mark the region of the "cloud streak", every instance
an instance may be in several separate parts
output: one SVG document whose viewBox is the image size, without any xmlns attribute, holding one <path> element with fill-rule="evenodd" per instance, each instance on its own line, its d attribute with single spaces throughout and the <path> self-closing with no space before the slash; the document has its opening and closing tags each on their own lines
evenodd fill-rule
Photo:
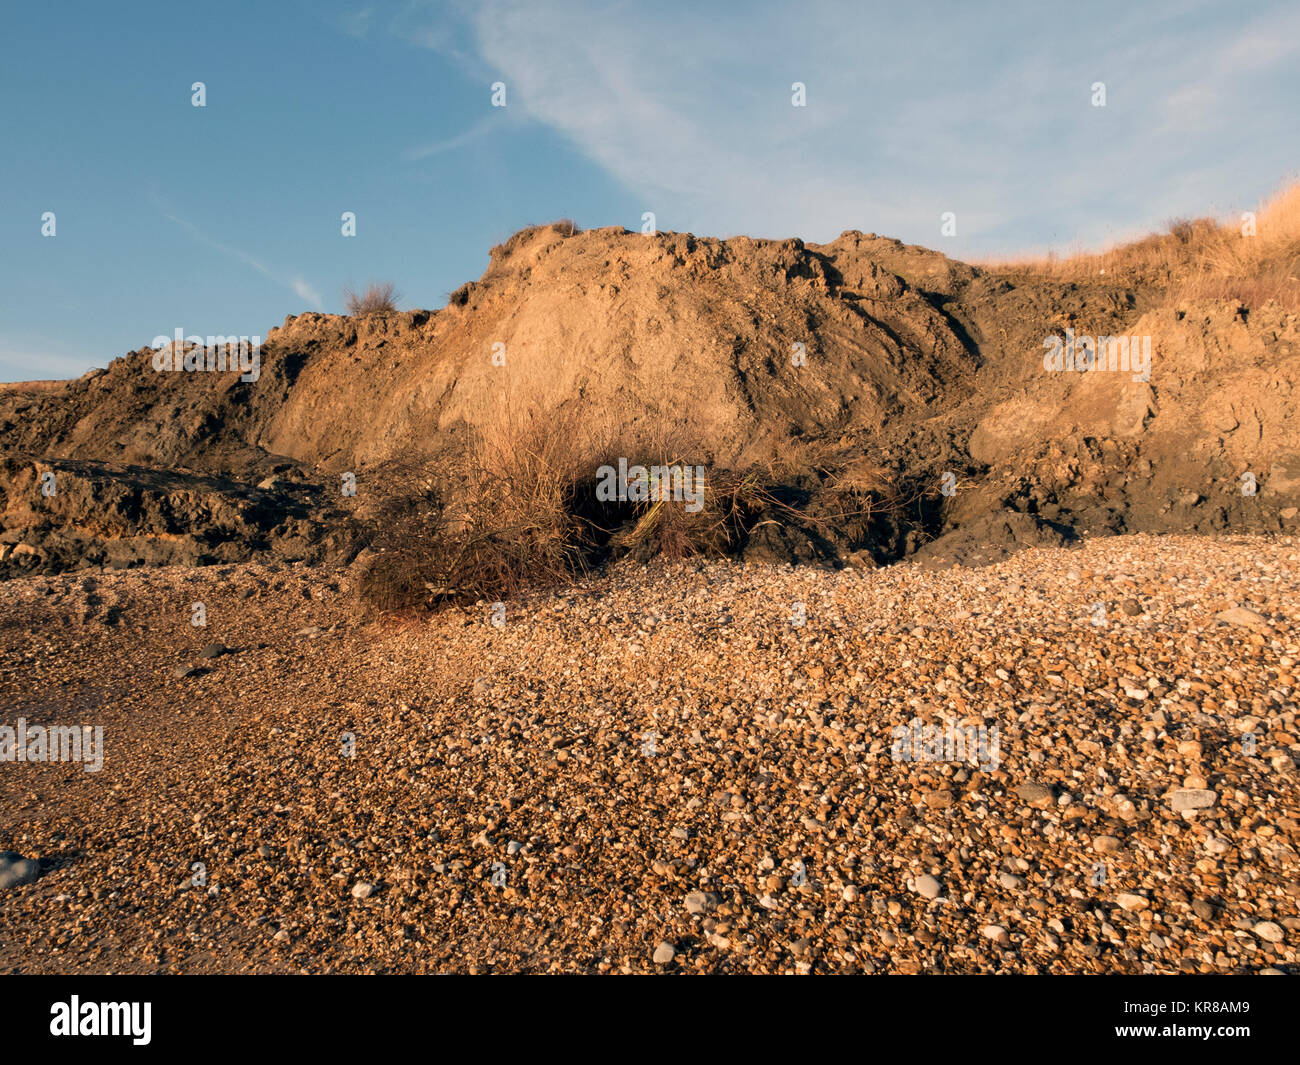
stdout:
<svg viewBox="0 0 1300 1065">
<path fill-rule="evenodd" d="M 324 304 L 320 293 L 304 279 L 298 276 L 286 276 L 274 271 L 256 258 L 241 250 L 224 244 L 210 237 L 188 220 L 174 213 L 155 197 L 155 202 L 163 216 L 186 231 L 198 243 L 240 261 L 276 284 L 292 291 L 315 311 L 323 310 Z"/>
<path fill-rule="evenodd" d="M 30 338 L 2 336 L 0 340 L 0 381 L 33 380 L 54 380 L 80 376 L 94 367 L 91 357 L 50 350 L 48 343 L 34 344 Z"/>
<path fill-rule="evenodd" d="M 460 134 L 408 150 L 405 154 L 407 161 L 416 161 L 458 149 L 500 130 L 507 119 L 490 116 L 483 119 Z"/>
</svg>

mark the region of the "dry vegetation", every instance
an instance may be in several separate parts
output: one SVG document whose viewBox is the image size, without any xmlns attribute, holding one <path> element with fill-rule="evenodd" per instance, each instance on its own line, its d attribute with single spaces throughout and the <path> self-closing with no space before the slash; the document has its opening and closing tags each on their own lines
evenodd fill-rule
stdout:
<svg viewBox="0 0 1300 1065">
<path fill-rule="evenodd" d="M 363 293 L 359 293 L 351 287 L 344 289 L 344 301 L 349 316 L 360 316 L 381 313 L 395 313 L 397 309 L 396 302 L 400 297 L 391 282 L 375 282 L 368 285 Z"/>
<path fill-rule="evenodd" d="M 883 467 L 865 461 L 851 446 L 785 448 L 769 460 L 738 470 L 716 468 L 709 449 L 678 426 L 624 412 L 596 421 L 575 406 L 548 413 L 503 404 L 496 419 L 465 449 L 390 471 L 386 496 L 367 522 L 363 537 L 370 551 L 357 589 L 365 605 L 381 612 L 397 612 L 437 603 L 503 599 L 525 589 L 569 583 L 597 563 L 612 557 L 673 560 L 734 553 L 756 530 L 795 528 L 814 538 L 830 536 L 832 529 L 865 528 L 874 514 L 896 511 L 904 505 Z M 603 466 L 616 467 L 621 457 L 631 466 L 702 468 L 701 507 L 693 511 L 676 499 L 607 502 L 596 497 L 597 471 Z"/>
<path fill-rule="evenodd" d="M 1030 259 L 987 261 L 983 265 L 1011 274 L 1045 275 L 1074 283 L 1113 282 L 1162 288 L 1171 301 L 1198 299 L 1235 299 L 1251 309 L 1272 300 L 1288 308 L 1300 307 L 1300 182 L 1283 188 L 1255 211 L 1255 234 L 1247 235 L 1241 218 L 1220 221 L 1210 218 L 1172 220 L 1167 231 L 1100 252 Z"/>
</svg>

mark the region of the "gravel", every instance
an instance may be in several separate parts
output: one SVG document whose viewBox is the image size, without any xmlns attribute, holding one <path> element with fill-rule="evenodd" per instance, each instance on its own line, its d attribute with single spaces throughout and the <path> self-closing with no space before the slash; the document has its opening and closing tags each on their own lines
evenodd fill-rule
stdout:
<svg viewBox="0 0 1300 1065">
<path fill-rule="evenodd" d="M 986 569 L 829 570 L 712 562 L 650 567 L 623 564 L 566 592 L 512 599 L 504 628 L 492 627 L 490 603 L 402 621 L 361 618 L 340 575 L 284 564 L 105 573 L 96 580 L 122 611 L 116 626 L 84 624 L 86 594 L 75 575 L 10 580 L 0 611 L 0 701 L 14 719 L 103 726 L 103 770 L 58 763 L 0 763 L 0 846 L 39 863 L 40 879 L 11 886 L 0 900 L 0 972 L 649 972 L 1124 973 L 1297 971 L 1300 891 L 1296 628 L 1300 553 L 1290 538 L 1136 537 L 1096 539 L 1075 550 L 1030 548 Z M 984 747 L 899 760 L 900 736 L 922 727 L 984 729 Z M 169 671 L 217 639 L 241 651 L 205 660 L 209 669 L 175 685 Z M 206 603 L 209 630 L 191 627 L 188 603 Z M 1219 620 L 1231 610 L 1250 610 L 1263 624 Z M 1105 603 L 1107 625 L 1092 625 L 1092 603 Z"/>
</svg>

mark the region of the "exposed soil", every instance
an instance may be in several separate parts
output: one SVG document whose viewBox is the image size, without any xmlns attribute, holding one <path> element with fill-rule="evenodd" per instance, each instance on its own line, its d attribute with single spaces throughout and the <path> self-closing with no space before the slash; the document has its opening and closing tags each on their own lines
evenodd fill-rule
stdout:
<svg viewBox="0 0 1300 1065">
<path fill-rule="evenodd" d="M 384 493 L 389 464 L 453 452 L 506 411 L 535 410 L 542 419 L 566 411 L 674 426 L 700 443 L 718 468 L 746 469 L 794 447 L 830 446 L 880 465 L 908 508 L 869 528 L 839 529 L 824 548 L 785 533 L 754 547 L 772 558 L 834 560 L 864 551 L 879 563 L 911 554 L 968 561 L 1087 534 L 1145 531 L 1281 531 L 1297 528 L 1300 467 L 1295 388 L 1300 346 L 1298 315 L 1273 302 L 1249 309 L 1236 300 L 1184 302 L 1170 283 L 1131 272 L 1128 281 L 1065 282 L 1039 274 L 978 269 L 886 238 L 849 232 L 827 245 L 598 230 L 577 234 L 559 226 L 525 230 L 494 251 L 484 277 L 457 290 L 444 309 L 350 318 L 311 313 L 289 319 L 266 337 L 257 381 L 241 381 L 239 372 L 155 372 L 148 348 L 74 381 L 7 386 L 0 391 L 0 553 L 4 573 L 54 572 L 73 567 L 284 558 L 345 561 L 357 547 L 345 530 L 352 511 Z M 1149 381 L 1128 372 L 1046 372 L 1043 341 L 1068 329 L 1078 336 L 1150 336 L 1153 342 Z M 41 494 L 41 474 L 55 471 L 57 495 Z M 357 496 L 342 495 L 341 474 L 356 474 Z M 1243 474 L 1254 477 L 1255 494 L 1243 494 Z"/>
</svg>

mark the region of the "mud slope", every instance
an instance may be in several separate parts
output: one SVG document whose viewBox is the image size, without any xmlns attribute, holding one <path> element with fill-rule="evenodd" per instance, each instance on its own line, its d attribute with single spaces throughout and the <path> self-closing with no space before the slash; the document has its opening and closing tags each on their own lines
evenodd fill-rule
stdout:
<svg viewBox="0 0 1300 1065">
<path fill-rule="evenodd" d="M 578 233 L 559 225 L 525 230 L 494 250 L 483 278 L 459 288 L 444 309 L 354 318 L 316 314 L 291 317 L 266 337 L 256 382 L 228 373 L 158 373 L 146 348 L 75 381 L 8 386 L 0 391 L 0 552 L 8 572 L 87 565 L 238 560 L 268 549 L 292 557 L 329 557 L 337 548 L 338 475 L 381 471 L 386 461 L 438 452 L 465 431 L 488 428 L 508 410 L 560 411 L 674 426 L 705 442 L 715 463 L 734 468 L 765 460 L 789 440 L 847 443 L 909 485 L 928 485 L 935 502 L 925 535 L 931 557 L 978 560 L 1027 543 L 1062 543 L 1077 532 L 1239 528 L 1261 532 L 1292 527 L 1300 492 L 1294 389 L 1300 344 L 1296 316 L 1269 305 L 1249 312 L 1229 302 L 1172 306 L 1153 285 L 1077 284 L 999 275 L 881 237 L 849 231 L 828 245 L 601 230 Z M 1127 375 L 1044 372 L 1043 338 L 1069 329 L 1079 334 L 1152 336 L 1150 380 L 1136 383 Z M 61 463 L 62 498 L 41 495 L 41 475 Z M 938 479 L 949 470 L 959 479 L 955 496 L 939 497 Z M 1250 471 L 1258 493 L 1242 496 L 1240 475 Z"/>
</svg>

